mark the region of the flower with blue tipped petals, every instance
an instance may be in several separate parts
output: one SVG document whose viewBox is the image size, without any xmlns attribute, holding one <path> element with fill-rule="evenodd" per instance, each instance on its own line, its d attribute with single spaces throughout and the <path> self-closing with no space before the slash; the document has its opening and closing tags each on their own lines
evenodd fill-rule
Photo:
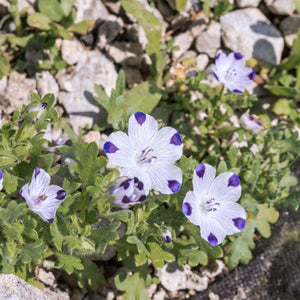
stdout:
<svg viewBox="0 0 300 300">
<path fill-rule="evenodd" d="M 161 229 L 161 232 L 166 242 L 169 243 L 172 241 L 172 236 L 171 232 L 167 229 Z"/>
<path fill-rule="evenodd" d="M 226 172 L 219 175 L 215 178 L 216 172 L 215 168 L 207 164 L 198 164 L 194 172 L 193 179 L 193 186 L 194 190 L 187 193 L 183 202 L 182 211 L 192 224 L 200 227 L 201 237 L 213 246 L 220 244 L 224 240 L 225 236 L 240 232 L 245 227 L 246 217 L 246 213 L 243 207 L 237 203 L 241 195 L 241 187 L 239 179 L 237 175 L 231 172 Z"/>
<path fill-rule="evenodd" d="M 41 217 L 45 222 L 52 223 L 54 219 L 58 206 L 62 203 L 67 193 L 60 187 L 56 185 L 50 185 L 50 175 L 44 170 L 39 168 L 35 168 L 32 177 L 31 182 L 24 185 L 19 192 L 20 196 L 24 199 L 30 209 Z"/>
<path fill-rule="evenodd" d="M 244 129 L 252 131 L 254 133 L 256 133 L 265 129 L 265 128 L 261 123 L 260 118 L 255 115 L 249 115 L 249 110 L 243 114 L 240 119 L 240 122 L 241 124 Z"/>
<path fill-rule="evenodd" d="M 112 187 L 110 191 L 110 195 L 116 196 L 114 203 L 119 206 L 123 208 L 127 208 L 128 206 L 141 203 L 145 201 L 147 196 L 144 190 L 144 186 L 143 182 L 139 181 L 139 179 L 135 177 L 136 178 L 121 178 L 118 180 L 118 184 Z"/>
<path fill-rule="evenodd" d="M 48 103 L 44 102 L 40 104 L 39 105 L 28 110 L 28 112 L 32 112 L 36 111 L 38 112 L 36 116 L 34 117 L 33 122 L 36 122 L 41 116 L 45 110 L 47 106 L 47 104 Z"/>
<path fill-rule="evenodd" d="M 182 155 L 183 145 L 179 134 L 174 128 L 166 127 L 158 130 L 158 124 L 155 119 L 151 116 L 141 112 L 138 112 L 131 116 L 129 120 L 128 135 L 120 131 L 113 133 L 109 136 L 103 148 L 110 161 L 121 168 L 120 174 L 129 178 L 137 177 L 143 182 L 146 196 L 151 188 L 164 194 L 168 194 L 177 193 L 180 189 L 182 181 L 182 173 L 180 168 L 174 165 L 175 161 L 179 160 Z"/>
<path fill-rule="evenodd" d="M 250 68 L 245 66 L 246 62 L 245 58 L 238 52 L 232 52 L 228 55 L 222 53 L 218 54 L 215 61 L 216 67 L 213 71 L 213 74 L 216 79 L 232 92 L 239 94 L 243 93 L 246 86 L 250 84 L 254 80 L 255 76 L 254 71 Z"/>
</svg>

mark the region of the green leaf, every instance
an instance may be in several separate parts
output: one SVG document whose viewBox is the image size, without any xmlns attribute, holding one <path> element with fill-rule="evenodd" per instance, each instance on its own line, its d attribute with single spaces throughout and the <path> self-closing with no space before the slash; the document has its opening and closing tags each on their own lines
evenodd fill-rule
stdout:
<svg viewBox="0 0 300 300">
<path fill-rule="evenodd" d="M 62 251 L 62 247 L 64 239 L 64 237 L 60 232 L 57 223 L 57 218 L 54 218 L 54 222 L 50 225 L 50 232 L 52 237 L 52 241 L 57 249 L 58 251 Z"/>
<path fill-rule="evenodd" d="M 49 24 L 51 21 L 47 16 L 41 13 L 35 12 L 37 13 L 30 14 L 27 18 L 27 22 L 29 26 L 37 28 L 44 30 L 50 30 L 51 28 Z"/>
<path fill-rule="evenodd" d="M 28 206 L 24 203 L 18 204 L 14 201 L 13 201 L 8 204 L 7 208 L 3 209 L 2 207 L 0 210 L 0 220 L 5 221 L 9 223 L 14 223 L 17 219 L 22 217 L 23 215 L 27 213 L 26 208 Z"/>
<path fill-rule="evenodd" d="M 169 252 L 165 250 L 155 242 L 148 242 L 147 245 L 149 248 L 150 254 L 150 258 L 156 268 L 162 268 L 164 265 L 164 261 L 170 262 L 175 261 L 175 256 Z"/>
<path fill-rule="evenodd" d="M 214 16 L 215 18 L 219 17 L 224 14 L 228 12 L 232 9 L 232 5 L 228 2 L 230 1 L 226 1 L 222 0 L 224 1 L 219 1 L 218 5 L 215 7 L 214 12 Z"/>
<path fill-rule="evenodd" d="M 71 25 L 68 29 L 69 31 L 83 35 L 85 35 L 87 32 L 88 28 L 93 27 L 94 25 L 94 21 L 92 20 L 84 20 L 84 21 L 74 24 Z"/>
<path fill-rule="evenodd" d="M 97 92 L 98 97 L 94 97 L 95 100 L 108 111 L 109 111 L 110 103 L 109 98 L 105 92 L 100 85 L 95 84 L 94 87 L 96 94 Z"/>
<path fill-rule="evenodd" d="M 8 75 L 8 74 L 10 70 L 10 66 L 9 61 L 7 57 L 3 55 L 1 55 L 0 58 L 0 79 L 4 76 Z"/>
<path fill-rule="evenodd" d="M 295 88 L 280 86 L 275 86 L 265 85 L 264 88 L 265 88 L 271 92 L 273 94 L 279 96 L 283 96 L 292 97 L 297 95 L 298 93 L 298 92 Z"/>
<path fill-rule="evenodd" d="M 23 234 L 29 237 L 34 240 L 37 240 L 38 238 L 38 234 L 36 230 L 35 230 L 37 223 L 38 222 L 34 219 L 29 216 L 31 215 L 26 214 L 23 218 L 24 229 Z"/>
<path fill-rule="evenodd" d="M 53 21 L 58 22 L 64 17 L 64 12 L 61 6 L 60 2 L 59 2 L 56 0 L 39 0 L 38 3 L 38 7 L 41 13 L 47 16 L 48 16 L 49 19 Z"/>
<path fill-rule="evenodd" d="M 59 1 L 61 2 L 61 9 L 62 9 L 64 14 L 66 17 L 71 13 L 73 4 L 74 4 L 76 0 L 63 0 Z"/>
<path fill-rule="evenodd" d="M 80 270 L 84 269 L 84 265 L 82 263 L 81 259 L 78 257 L 61 253 L 56 253 L 57 259 L 56 264 L 55 262 L 55 267 L 64 269 L 68 274 L 69 274 L 73 273 L 74 269 L 78 269 Z"/>
<path fill-rule="evenodd" d="M 279 186 L 284 187 L 288 187 L 292 186 L 297 185 L 298 180 L 297 179 L 296 177 L 288 174 L 287 174 L 285 175 L 281 178 L 281 179 L 279 183 Z"/>
<path fill-rule="evenodd" d="M 148 250 L 142 242 L 137 236 L 130 236 L 128 237 L 127 238 L 127 242 L 131 244 L 135 244 L 137 247 L 139 253 L 143 253 L 147 255 L 148 256 L 150 256 L 150 252 Z"/>
<path fill-rule="evenodd" d="M 37 241 L 31 244 L 25 244 L 22 249 L 21 255 L 20 256 L 20 260 L 24 263 L 36 262 L 40 260 L 41 260 L 43 252 L 48 248 L 43 244 L 42 240 L 37 240 Z"/>
<path fill-rule="evenodd" d="M 300 13 L 300 0 L 295 0 L 296 10 L 297 8 L 298 13 Z"/>
<path fill-rule="evenodd" d="M 278 115 L 284 115 L 288 116 L 289 115 L 291 111 L 290 102 L 286 99 L 279 99 L 274 105 L 272 110 L 273 110 L 274 113 Z"/>
<path fill-rule="evenodd" d="M 185 9 L 183 8 L 185 8 L 187 4 L 187 0 L 175 0 L 175 6 L 177 11 L 181 11 Z"/>
<path fill-rule="evenodd" d="M 147 291 L 146 292 L 145 281 L 144 279 L 139 272 L 136 272 L 132 275 L 131 275 L 124 273 L 119 274 L 115 279 L 115 284 L 117 288 L 121 291 L 125 291 L 124 297 L 121 299 L 126 300 L 150 300 L 150 298 Z"/>
<path fill-rule="evenodd" d="M 180 256 L 178 260 L 178 263 L 181 265 L 188 263 L 189 265 L 193 267 L 199 265 L 197 264 L 207 265 L 208 261 L 208 255 L 203 251 L 196 249 L 180 249 Z"/>
<path fill-rule="evenodd" d="M 126 83 L 125 74 L 123 70 L 119 70 L 121 71 L 119 72 L 116 84 L 116 89 L 117 95 L 123 95 L 124 89 L 125 91 Z"/>
<path fill-rule="evenodd" d="M 23 48 L 27 46 L 28 42 L 35 36 L 32 34 L 30 34 L 30 35 L 22 37 L 18 37 L 14 35 L 7 35 L 8 42 L 9 41 L 12 45 L 13 46 L 19 46 Z"/>
</svg>

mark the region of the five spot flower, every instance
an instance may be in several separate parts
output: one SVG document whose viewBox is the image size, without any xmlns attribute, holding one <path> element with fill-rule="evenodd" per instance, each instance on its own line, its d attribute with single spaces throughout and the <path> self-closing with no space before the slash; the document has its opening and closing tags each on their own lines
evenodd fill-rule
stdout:
<svg viewBox="0 0 300 300">
<path fill-rule="evenodd" d="M 62 202 L 66 196 L 66 192 L 60 187 L 56 185 L 50 185 L 50 175 L 44 170 L 39 168 L 35 168 L 32 177 L 30 184 L 28 183 L 22 187 L 19 193 L 21 197 L 25 200 L 30 210 L 31 210 L 40 216 L 44 221 L 52 224 L 58 207 Z"/>
<path fill-rule="evenodd" d="M 265 129 L 265 128 L 261 123 L 261 122 L 260 118 L 255 115 L 249 115 L 249 111 L 247 111 L 241 116 L 240 121 L 243 128 L 251 131 L 254 133 L 256 133 L 260 131 Z"/>
<path fill-rule="evenodd" d="M 191 223 L 200 227 L 201 237 L 211 244 L 213 246 L 220 244 L 224 239 L 226 235 L 230 235 L 239 232 L 245 227 L 246 213 L 243 207 L 236 202 L 241 197 L 241 187 L 239 179 L 237 175 L 231 172 L 226 172 L 221 174 L 215 178 L 216 170 L 215 168 L 207 164 L 199 164 L 194 171 L 193 180 L 193 186 L 194 190 L 187 193 L 183 203 L 182 210 Z"/>
<path fill-rule="evenodd" d="M 215 61 L 216 67 L 217 68 L 213 70 L 213 74 L 216 79 L 232 92 L 239 94 L 243 93 L 246 86 L 250 84 L 254 80 L 255 76 L 254 71 L 250 68 L 245 66 L 246 61 L 244 57 L 238 52 L 231 52 L 228 56 L 224 53 L 218 54 Z"/>
<path fill-rule="evenodd" d="M 33 112 L 37 111 L 38 112 L 36 116 L 34 117 L 33 122 L 36 122 L 41 116 L 45 110 L 47 106 L 47 104 L 48 103 L 44 102 L 35 107 L 31 108 L 28 112 Z"/>
<path fill-rule="evenodd" d="M 137 177 L 144 185 L 146 196 L 151 188 L 164 194 L 177 193 L 180 189 L 182 181 L 182 173 L 180 168 L 174 165 L 175 161 L 179 160 L 182 155 L 183 147 L 180 135 L 174 128 L 166 127 L 158 130 L 158 124 L 155 119 L 151 116 L 141 112 L 137 112 L 129 118 L 128 136 L 126 133 L 119 131 L 111 134 L 104 145 L 104 150 L 111 162 L 122 168 L 120 174 L 129 178 Z"/>
</svg>

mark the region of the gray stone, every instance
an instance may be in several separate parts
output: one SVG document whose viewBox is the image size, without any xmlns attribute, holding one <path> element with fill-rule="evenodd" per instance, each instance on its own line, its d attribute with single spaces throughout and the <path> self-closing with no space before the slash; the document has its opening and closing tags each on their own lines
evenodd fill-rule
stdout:
<svg viewBox="0 0 300 300">
<path fill-rule="evenodd" d="M 248 8 L 244 9 L 236 10 L 225 15 L 220 18 L 222 29 L 222 36 L 225 46 L 234 51 L 240 52 L 248 59 L 252 57 L 273 64 L 279 64 L 280 62 L 284 45 L 284 41 L 280 32 L 276 29 L 259 9 L 255 8 Z"/>
<path fill-rule="evenodd" d="M 10 3 L 6 0 L 0 0 L 0 8 L 1 6 L 6 8 L 10 7 Z"/>
<path fill-rule="evenodd" d="M 197 20 L 194 20 L 189 27 L 189 29 L 194 38 L 196 38 L 207 28 L 209 20 L 208 20 L 204 14 L 201 14 Z"/>
<path fill-rule="evenodd" d="M 160 281 L 164 288 L 171 292 L 174 292 L 183 289 L 189 289 L 199 291 L 205 290 L 207 288 L 209 279 L 207 276 L 201 276 L 191 271 L 191 267 L 188 265 L 180 266 L 175 262 L 173 263 L 167 263 L 163 268 L 156 271 L 158 277 L 159 277 Z"/>
<path fill-rule="evenodd" d="M 208 26 L 206 30 L 199 35 L 196 40 L 196 48 L 199 53 L 204 53 L 208 54 L 213 59 L 216 55 L 217 50 L 221 47 L 221 25 L 217 22 L 212 21 L 210 25 Z"/>
<path fill-rule="evenodd" d="M 5 91 L 5 90 L 7 87 L 7 76 L 3 76 L 0 80 L 0 93 Z"/>
<path fill-rule="evenodd" d="M 47 299 L 45 295 L 44 295 L 42 291 L 26 282 L 22 279 L 12 274 L 0 274 L 0 295 L 2 296 L 11 297 L 15 297 L 11 299 L 25 300 L 23 299 L 38 300 L 45 300 Z"/>
<path fill-rule="evenodd" d="M 292 15 L 296 8 L 295 4 L 295 0 L 264 0 L 269 9 L 275 14 L 282 15 Z"/>
<path fill-rule="evenodd" d="M 97 46 L 101 49 L 103 49 L 106 45 L 107 44 L 112 42 L 116 39 L 120 32 L 124 24 L 122 19 L 113 15 L 109 15 L 107 19 L 100 25 L 98 29 L 98 33 Z"/>
<path fill-rule="evenodd" d="M 196 65 L 198 70 L 201 71 L 205 70 L 205 69 L 209 62 L 209 58 L 208 55 L 204 54 L 201 54 L 196 57 Z"/>
<path fill-rule="evenodd" d="M 129 85 L 138 84 L 136 83 L 141 83 L 143 80 L 142 74 L 138 68 L 131 67 L 126 65 L 124 65 L 123 68 L 122 68 L 125 74 L 126 80 Z"/>
<path fill-rule="evenodd" d="M 38 67 L 42 62 L 43 58 L 43 54 L 39 51 L 38 52 L 30 48 L 26 48 L 25 52 L 26 66 L 27 74 L 28 72 L 29 76 L 34 76 L 38 69 Z"/>
<path fill-rule="evenodd" d="M 241 8 L 248 7 L 257 7 L 259 5 L 260 1 L 261 0 L 237 0 L 237 6 Z"/>
<path fill-rule="evenodd" d="M 75 5 L 75 6 L 77 10 L 75 22 L 76 23 L 86 20 L 91 20 L 96 21 L 100 19 L 101 20 L 106 20 L 109 15 L 109 13 L 105 6 L 101 1 L 97 0 L 76 0 Z"/>
<path fill-rule="evenodd" d="M 68 292 L 57 289 L 54 290 L 54 291 L 50 288 L 46 287 L 43 291 L 44 295 L 45 295 L 47 300 L 70 300 L 70 297 Z M 25 300 L 24 297 L 23 299 Z"/>
<path fill-rule="evenodd" d="M 286 45 L 290 48 L 292 47 L 297 37 L 298 30 L 300 29 L 300 16 L 298 15 L 292 15 L 294 16 L 289 16 L 282 20 L 279 27 L 284 37 Z"/>
<path fill-rule="evenodd" d="M 11 72 L 8 80 L 8 84 L 6 92 L 5 97 L 9 102 L 7 107 L 3 106 L 3 102 L 1 108 L 8 114 L 12 113 L 16 109 L 21 109 L 23 104 L 29 104 L 30 100 L 31 93 L 35 91 L 36 87 L 36 81 L 33 79 L 26 78 L 26 74 L 21 74 L 15 71 Z"/>
<path fill-rule="evenodd" d="M 70 118 L 70 122 L 76 134 L 79 132 L 79 128 L 83 128 L 86 124 L 90 128 L 94 123 L 99 121 L 104 117 L 102 112 L 100 114 L 100 108 L 93 98 L 94 92 L 94 85 L 97 84 L 102 86 L 107 94 L 110 95 L 111 89 L 115 87 L 117 77 L 117 73 L 113 64 L 106 56 L 95 50 L 93 51 L 85 51 L 73 71 L 73 75 L 66 74 L 60 77 L 59 82 L 68 81 L 70 82 L 66 84 L 71 86 L 71 92 L 60 92 L 58 97 L 59 101 L 64 107 Z"/>
<path fill-rule="evenodd" d="M 179 48 L 179 50 L 175 51 L 173 51 L 173 56 L 176 60 L 177 59 L 183 55 L 190 47 L 194 39 L 191 33 L 192 32 L 187 31 L 176 36 L 174 40 L 174 46 L 178 46 Z"/>
<path fill-rule="evenodd" d="M 135 24 L 128 25 L 126 32 L 126 36 L 128 39 L 128 40 L 132 42 L 141 44 L 143 49 L 145 49 L 147 44 L 148 44 L 148 40 L 146 36 L 146 34 L 144 30 L 139 24 L 135 23 Z"/>
<path fill-rule="evenodd" d="M 163 16 L 166 21 L 169 22 L 173 19 L 174 15 L 174 10 L 172 10 L 168 4 L 167 4 L 165 0 L 158 0 L 157 3 L 157 7 L 160 12 Z"/>
<path fill-rule="evenodd" d="M 83 50 L 84 50 L 82 45 L 81 44 L 78 40 L 63 40 L 62 43 L 61 50 L 62 58 L 70 65 L 76 64 L 81 58 Z"/>
<path fill-rule="evenodd" d="M 52 74 L 49 73 L 51 72 L 45 71 L 36 74 L 36 87 L 38 92 L 41 98 L 42 97 L 48 93 L 52 93 L 55 95 L 55 99 L 57 99 L 59 91 L 59 87 L 58 84 Z"/>
<path fill-rule="evenodd" d="M 54 287 L 56 284 L 56 280 L 54 274 L 51 272 L 47 272 L 43 269 L 42 268 L 38 268 L 35 270 L 35 274 L 40 281 L 49 286 Z"/>
</svg>

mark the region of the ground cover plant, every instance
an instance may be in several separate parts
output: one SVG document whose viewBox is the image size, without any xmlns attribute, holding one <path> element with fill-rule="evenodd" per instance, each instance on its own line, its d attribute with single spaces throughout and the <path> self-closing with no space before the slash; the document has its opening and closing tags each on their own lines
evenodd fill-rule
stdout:
<svg viewBox="0 0 300 300">
<path fill-rule="evenodd" d="M 80 287 L 88 286 L 95 290 L 106 280 L 91 256 L 96 252 L 104 253 L 109 245 L 117 248 L 117 259 L 127 272 L 120 272 L 114 279 L 116 287 L 125 294 L 123 299 L 150 299 L 146 289 L 151 283 L 160 281 L 153 270 L 161 268 L 168 262 L 176 261 L 180 265 L 188 264 L 192 267 L 211 264 L 217 259 L 222 259 L 230 269 L 249 262 L 257 239 L 271 237 L 271 224 L 276 222 L 281 208 L 298 209 L 299 190 L 295 187 L 297 182 L 290 169 L 300 155 L 299 127 L 300 117 L 298 109 L 300 80 L 300 32 L 288 56 L 277 66 L 264 65 L 255 60 L 246 61 L 242 53 L 222 50 L 216 57 L 213 75 L 220 84 L 214 88 L 204 82 L 205 72 L 194 72 L 192 63 L 181 73 L 172 72 L 167 58 L 176 49 L 171 42 L 161 43 L 161 26 L 158 20 L 137 1 L 121 0 L 124 11 L 134 15 L 145 32 L 149 42 L 145 50 L 152 62 L 146 80 L 134 86 L 126 85 L 125 73 L 120 69 L 115 87 L 108 96 L 100 85 L 95 85 L 95 102 L 107 111 L 106 120 L 93 127 L 110 133 L 101 150 L 95 142 L 87 143 L 82 141 L 83 130 L 77 137 L 69 126 L 65 128 L 69 136 L 68 142 L 54 142 L 47 139 L 48 127 L 61 121 L 54 107 L 55 97 L 51 92 L 42 98 L 36 93 L 31 93 L 31 102 L 16 110 L 0 130 L 0 232 L 0 273 L 13 273 L 42 289 L 42 284 L 35 279 L 34 272 L 36 267 L 63 269 L 69 274 L 75 274 Z M 65 66 L 54 43 L 57 36 L 72 40 L 71 32 L 84 33 L 92 23 L 74 24 L 73 1 L 46 1 L 38 0 L 39 11 L 27 17 L 28 28 L 18 27 L 17 33 L 21 37 L 6 36 L 2 43 L 7 43 L 10 54 L 17 50 L 12 46 L 27 47 L 21 34 L 30 32 L 33 41 L 47 35 L 45 40 L 54 42 L 48 47 L 56 59 L 48 64 L 44 61 L 38 68 L 48 68 L 54 73 Z M 267 109 L 255 95 L 244 89 L 256 78 L 265 78 L 264 86 L 275 100 Z M 204 11 L 212 19 L 228 12 L 232 6 L 226 1 L 204 1 Z M 4 75 L 12 67 L 20 70 L 21 63 L 3 56 L 0 73 Z M 174 1 L 174 9 L 180 10 L 187 1 Z M 20 17 L 12 12 L 16 25 Z M 198 99 L 192 98 L 197 91 Z"/>
</svg>

